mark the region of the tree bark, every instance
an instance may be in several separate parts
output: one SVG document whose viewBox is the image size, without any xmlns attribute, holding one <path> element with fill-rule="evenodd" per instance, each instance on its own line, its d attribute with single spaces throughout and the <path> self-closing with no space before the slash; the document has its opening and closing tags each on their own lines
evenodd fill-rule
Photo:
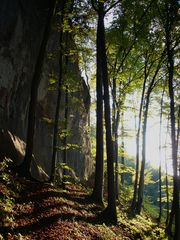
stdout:
<svg viewBox="0 0 180 240">
<path fill-rule="evenodd" d="M 168 181 L 168 177 L 167 162 L 167 157 L 165 160 L 166 175 L 165 179 L 166 187 L 166 206 L 167 210 L 166 221 L 166 227 L 168 225 L 169 219 L 169 189 L 168 185 L 169 185 Z"/>
<path fill-rule="evenodd" d="M 121 145 L 121 161 L 123 172 L 124 170 L 125 161 L 124 152 L 125 154 L 124 147 L 124 110 L 122 110 L 121 113 L 121 135 L 122 133 L 121 140 L 122 140 Z M 124 173 L 121 173 L 121 183 L 123 187 L 124 184 Z"/>
<path fill-rule="evenodd" d="M 119 195 L 119 162 L 118 147 L 118 131 L 120 119 L 120 109 L 117 109 L 116 117 L 115 121 L 115 125 L 114 140 L 114 145 L 115 161 L 115 189 L 116 199 L 118 199 Z"/>
<path fill-rule="evenodd" d="M 167 158 L 167 137 L 169 133 L 168 131 L 169 127 L 169 116 L 168 114 L 167 122 L 166 131 L 165 146 L 165 176 L 166 192 L 166 228 L 167 228 L 169 220 L 169 188 L 168 177 L 168 173 Z"/>
<path fill-rule="evenodd" d="M 175 115 L 175 111 L 174 92 L 173 82 L 174 70 L 174 59 L 173 61 L 174 52 L 172 48 L 171 50 L 169 35 L 168 31 L 166 29 L 166 45 L 167 49 L 168 65 L 168 84 L 170 103 L 170 113 L 171 133 L 172 155 L 173 167 L 173 185 L 174 189 L 173 192 L 173 196 L 172 213 L 174 213 L 175 217 L 175 227 L 174 240 L 179 239 L 180 237 L 180 227 L 179 229 L 180 223 L 180 215 L 179 196 L 179 189 L 178 176 L 177 167 L 178 169 L 177 150 L 176 131 L 175 126 L 176 122 Z M 171 228 L 170 224 L 169 227 Z"/>
<path fill-rule="evenodd" d="M 116 201 L 115 197 L 114 178 L 114 154 L 112 137 L 111 120 L 110 106 L 109 89 L 109 83 L 107 65 L 107 58 L 106 54 L 105 37 L 104 16 L 104 3 L 99 1 L 98 16 L 99 25 L 101 50 L 102 68 L 102 73 L 104 92 L 104 98 L 105 116 L 106 138 L 107 163 L 108 193 L 108 205 L 105 211 L 106 215 L 107 213 L 108 219 L 112 222 L 117 222 Z"/>
<path fill-rule="evenodd" d="M 159 213 L 158 222 L 160 225 L 162 214 L 162 179 L 161 175 L 162 161 L 162 144 L 161 140 L 162 130 L 162 120 L 163 106 L 163 102 L 165 87 L 163 89 L 160 105 L 160 117 L 159 128 L 160 126 L 159 133 Z"/>
<path fill-rule="evenodd" d="M 120 115 L 120 111 L 117 105 L 117 93 L 116 78 L 114 77 L 112 81 L 112 131 L 114 147 L 114 151 L 115 157 L 114 155 L 115 161 L 115 189 L 116 199 L 118 199 L 119 193 L 119 188 L 118 184 L 119 178 L 118 179 L 119 174 L 118 163 L 118 130 Z"/>
<path fill-rule="evenodd" d="M 175 47 L 179 40 L 176 40 L 176 26 L 178 26 L 178 17 L 179 5 L 177 0 L 170 1 L 165 1 L 164 8 L 165 15 L 163 17 L 163 24 L 165 35 L 165 41 L 167 61 L 168 77 L 168 86 L 170 105 L 170 113 L 171 135 L 171 142 L 172 154 L 173 176 L 173 199 L 170 217 L 168 226 L 166 230 L 168 233 L 171 232 L 172 224 L 172 219 L 174 216 L 175 222 L 174 240 L 180 239 L 180 208 L 179 197 L 180 193 L 179 192 L 178 169 L 177 147 L 176 130 L 175 104 L 174 93 L 174 67 L 175 51 Z"/>
<path fill-rule="evenodd" d="M 64 120 L 65 124 L 64 128 L 65 132 L 65 135 L 63 139 L 63 160 L 64 166 L 67 165 L 67 138 L 68 122 L 68 94 L 69 96 L 68 91 L 68 86 L 66 86 L 65 95 L 65 105 Z M 66 178 L 66 170 L 64 167 L 63 172 L 63 177 L 62 182 L 64 190 L 65 188 L 67 179 Z M 66 65 L 67 67 L 67 64 Z"/>
<path fill-rule="evenodd" d="M 96 106 L 96 156 L 95 175 L 95 179 L 93 191 L 91 197 L 95 202 L 99 204 L 103 204 L 103 191 L 104 171 L 104 149 L 103 144 L 104 146 L 103 135 L 103 93 L 102 72 L 102 61 L 101 54 L 102 50 L 101 39 L 101 23 L 99 17 L 98 19 L 97 33 L 96 42 L 96 51 L 97 49 L 96 58 L 96 69 L 97 67 L 96 74 L 96 95 L 97 93 L 96 99 L 97 97 Z"/>
</svg>

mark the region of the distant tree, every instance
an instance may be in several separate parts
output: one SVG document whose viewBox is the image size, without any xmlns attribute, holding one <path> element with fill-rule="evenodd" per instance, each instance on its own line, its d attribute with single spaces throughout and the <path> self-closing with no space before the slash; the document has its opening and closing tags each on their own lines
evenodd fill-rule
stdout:
<svg viewBox="0 0 180 240">
<path fill-rule="evenodd" d="M 162 139 L 161 141 L 162 135 L 162 122 L 163 106 L 164 95 L 165 89 L 165 85 L 164 85 L 161 98 L 160 105 L 160 118 L 159 127 L 160 125 L 159 134 L 159 212 L 158 223 L 162 222 L 161 221 L 162 213 Z"/>
<path fill-rule="evenodd" d="M 137 76 L 141 66 L 137 64 L 139 64 L 138 58 L 140 57 L 139 53 L 136 49 L 137 42 L 141 42 L 142 38 L 149 33 L 148 28 L 150 22 L 149 11 L 151 8 L 154 1 L 148 1 L 145 5 L 144 1 L 137 1 L 135 5 L 133 1 L 121 1 L 121 7 L 115 9 L 115 17 L 112 26 L 108 30 L 108 52 L 110 57 L 108 62 L 109 64 L 111 83 L 112 92 L 113 126 L 113 136 L 115 152 L 116 180 L 116 188 L 117 190 L 118 174 L 117 168 L 118 151 L 116 150 L 118 147 L 117 141 L 118 137 L 118 129 L 120 118 L 120 114 L 122 102 L 122 98 L 121 97 L 124 93 L 127 94 L 133 90 L 131 89 L 136 89 L 140 87 L 139 82 L 140 82 Z M 134 185 L 135 188 L 132 207 L 134 209 L 134 205 L 136 201 L 137 190 L 138 174 L 138 169 L 136 172 L 135 184 Z M 119 87 L 123 74 L 127 80 L 123 81 L 122 87 Z M 136 165 L 139 170 L 139 161 Z M 131 82 L 136 82 L 136 83 L 131 85 Z M 144 43 L 142 40 L 142 44 L 144 47 Z"/>
<path fill-rule="evenodd" d="M 124 128 L 124 107 L 123 105 L 121 112 L 121 135 L 122 133 L 121 140 L 121 164 L 122 168 L 124 168 L 125 162 L 125 155 L 124 157 L 125 153 L 125 149 L 124 138 L 125 129 Z M 125 180 L 124 178 L 125 176 L 122 170 L 121 177 L 121 183 L 123 187 L 124 184 L 124 180 Z"/>
<path fill-rule="evenodd" d="M 137 208 L 137 212 L 140 213 L 141 211 L 143 199 L 144 187 L 144 175 L 146 159 L 146 135 L 147 127 L 148 113 L 150 101 L 151 94 L 153 90 L 157 83 L 156 79 L 160 70 L 161 65 L 164 57 L 164 52 L 160 55 L 159 59 L 155 58 L 156 59 L 152 59 L 150 58 L 154 55 L 157 56 L 157 51 L 155 55 L 154 49 L 151 50 L 154 52 L 149 52 L 146 59 L 148 59 L 145 64 L 145 69 L 144 73 L 145 75 L 145 79 L 148 75 L 148 78 L 150 78 L 152 74 L 152 78 L 148 85 L 144 100 L 144 108 L 143 117 L 142 136 L 142 160 L 140 174 L 139 184 L 138 195 Z M 154 73 L 151 73 L 152 69 L 150 68 L 154 67 Z M 150 73 L 150 77 L 149 75 Z"/>
<path fill-rule="evenodd" d="M 167 211 L 166 220 L 166 226 L 168 225 L 169 219 L 169 211 L 170 207 L 169 204 L 170 206 L 169 193 L 169 186 L 168 177 L 168 173 L 167 158 L 167 137 L 169 126 L 169 116 L 168 114 L 167 124 L 167 128 L 166 126 L 167 131 L 166 132 L 165 147 L 165 177 L 166 193 L 166 207 Z"/>
<path fill-rule="evenodd" d="M 137 196 L 138 188 L 139 171 L 139 166 L 140 158 L 139 160 L 140 144 L 140 137 L 141 129 L 142 113 L 144 99 L 146 83 L 147 79 L 147 75 L 145 74 L 144 78 L 142 91 L 141 96 L 140 107 L 139 109 L 138 124 L 136 136 L 136 165 L 135 178 L 134 185 L 133 198 L 131 206 L 131 209 L 134 211 L 136 207 Z"/>
</svg>

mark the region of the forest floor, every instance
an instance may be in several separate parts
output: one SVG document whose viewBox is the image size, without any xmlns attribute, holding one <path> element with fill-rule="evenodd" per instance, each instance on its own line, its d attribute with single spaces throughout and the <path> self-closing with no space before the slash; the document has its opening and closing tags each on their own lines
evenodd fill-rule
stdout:
<svg viewBox="0 0 180 240">
<path fill-rule="evenodd" d="M 128 220 L 121 217 L 120 223 L 115 226 L 105 224 L 102 218 L 98 217 L 100 212 L 102 211 L 102 207 L 95 204 L 89 201 L 86 189 L 79 185 L 71 185 L 65 190 L 51 185 L 29 181 L 22 179 L 18 179 L 19 192 L 12 202 L 12 210 L 9 210 L 9 219 L 7 214 L 5 223 L 0 225 L 0 239 L 15 240 L 43 240 L 47 239 L 72 240 L 80 240 L 101 239 L 105 240 L 138 239 L 166 239 L 160 236 L 161 232 L 159 229 L 153 236 L 152 233 L 154 230 L 152 225 L 150 226 L 147 219 L 142 221 L 142 219 L 137 220 Z M 4 185 L 0 183 L 0 193 L 3 197 L 3 189 L 5 189 Z"/>
</svg>

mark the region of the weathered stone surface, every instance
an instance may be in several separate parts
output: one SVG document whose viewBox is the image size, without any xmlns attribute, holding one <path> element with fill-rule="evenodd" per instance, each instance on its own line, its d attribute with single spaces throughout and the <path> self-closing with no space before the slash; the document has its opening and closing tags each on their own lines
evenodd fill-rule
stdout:
<svg viewBox="0 0 180 240">
<path fill-rule="evenodd" d="M 18 137 L 13 134 L 9 131 L 2 129 L 0 129 L 0 161 L 3 161 L 5 157 L 8 158 L 10 158 L 15 166 L 20 166 L 22 163 L 24 159 L 25 155 L 25 151 L 26 145 L 24 141 L 23 141 Z M 37 164 L 35 159 L 34 156 L 33 156 L 31 164 L 30 172 L 33 178 L 39 181 L 48 181 L 49 179 L 48 175 L 44 172 L 42 168 L 38 165 Z"/>
<path fill-rule="evenodd" d="M 30 87 L 39 48 L 41 42 L 47 14 L 48 0 L 28 0 L 24 1 L 18 0 L 0 0 L 0 128 L 8 129 L 21 139 L 26 140 L 27 122 L 27 117 L 30 93 Z M 69 94 L 71 99 L 69 109 L 68 128 L 72 129 L 72 134 L 68 138 L 68 144 L 78 144 L 81 148 L 68 150 L 68 164 L 74 168 L 78 176 L 87 178 L 92 171 L 92 164 L 90 154 L 90 142 L 87 127 L 87 123 L 90 99 L 88 88 L 81 77 L 77 64 L 72 63 L 71 70 L 76 79 L 76 90 Z M 59 70 L 58 65 L 58 56 L 51 59 L 47 57 L 44 62 L 42 77 L 39 89 L 38 102 L 36 118 L 36 124 L 34 148 L 34 152 L 38 164 L 50 175 L 52 148 L 52 142 L 53 126 L 50 120 L 54 119 L 57 94 L 56 90 L 48 90 L 49 84 L 49 77 L 53 72 L 57 75 Z M 47 53 L 57 53 L 59 37 L 57 31 L 52 31 L 50 39 L 47 48 Z M 60 120 L 62 122 L 64 115 L 64 93 L 62 97 Z M 62 161 L 61 153 L 58 153 L 58 157 L 57 161 Z"/>
<path fill-rule="evenodd" d="M 24 139 L 26 135 L 26 129 L 28 105 L 29 100 L 30 86 L 34 68 L 34 66 L 37 56 L 42 36 L 47 5 L 45 4 L 43 9 L 42 1 L 35 1 L 27 0 L 26 2 L 14 0 L 1 0 L 0 3 L 0 114 L 1 126 L 12 130 L 19 136 Z M 38 6 L 35 2 L 39 2 Z"/>
</svg>

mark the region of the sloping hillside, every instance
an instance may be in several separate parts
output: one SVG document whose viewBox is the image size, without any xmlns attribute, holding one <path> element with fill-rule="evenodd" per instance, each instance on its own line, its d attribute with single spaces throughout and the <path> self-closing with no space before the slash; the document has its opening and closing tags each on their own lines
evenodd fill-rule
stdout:
<svg viewBox="0 0 180 240">
<path fill-rule="evenodd" d="M 162 229 L 156 227 L 156 223 L 153 223 L 151 219 L 139 216 L 131 218 L 124 212 L 119 210 L 119 221 L 118 226 L 108 225 L 108 219 L 103 218 L 100 214 L 102 211 L 102 207 L 91 202 L 88 197 L 89 196 L 87 190 L 83 187 L 79 185 L 71 185 L 65 190 L 48 184 L 29 181 L 12 175 L 7 172 L 1 172 L 0 185 L 0 193 L 1 197 L 0 204 L 1 219 L 0 224 L 0 239 L 39 239 L 59 239 L 63 240 L 72 239 L 80 240 L 101 239 L 109 240 L 122 239 L 165 239 Z"/>
</svg>

